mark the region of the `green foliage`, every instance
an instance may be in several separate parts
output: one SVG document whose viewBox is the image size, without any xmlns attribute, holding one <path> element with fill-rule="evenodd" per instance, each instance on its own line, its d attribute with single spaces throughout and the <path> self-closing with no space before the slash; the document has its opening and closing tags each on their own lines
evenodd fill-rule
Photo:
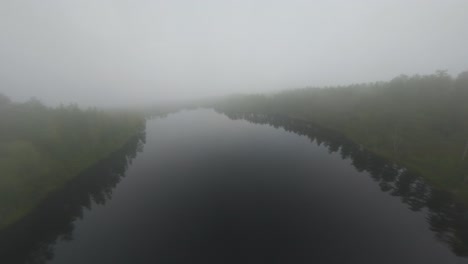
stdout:
<svg viewBox="0 0 468 264">
<path fill-rule="evenodd" d="M 250 95 L 229 97 L 214 104 L 215 108 L 225 111 L 246 113 L 251 112 L 256 113 L 282 115 L 302 119 L 339 132 L 370 150 L 419 172 L 438 187 L 461 193 L 468 193 L 468 155 L 466 155 L 468 138 L 468 72 L 460 74 L 457 78 L 453 78 L 444 71 L 438 71 L 434 74 L 423 76 L 418 75 L 412 76 L 401 75 L 388 82 L 350 85 L 342 87 L 327 87 L 327 89 L 311 88 L 286 91 L 273 95 Z"/>
<path fill-rule="evenodd" d="M 144 129 L 145 121 L 141 116 L 129 113 L 111 113 L 100 111 L 95 109 L 81 110 L 75 105 L 63 106 L 56 108 L 49 108 L 34 99 L 24 103 L 12 103 L 5 95 L 0 95 L 0 228 L 12 223 L 25 215 L 52 191 L 56 190 L 82 171 L 120 148 L 134 135 Z"/>
</svg>

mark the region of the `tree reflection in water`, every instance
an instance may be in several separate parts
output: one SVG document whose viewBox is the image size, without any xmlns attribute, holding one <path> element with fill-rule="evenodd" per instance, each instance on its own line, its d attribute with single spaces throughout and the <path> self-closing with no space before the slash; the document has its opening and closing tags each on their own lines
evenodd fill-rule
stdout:
<svg viewBox="0 0 468 264">
<path fill-rule="evenodd" d="M 130 140 L 127 144 L 104 160 L 87 170 L 70 182 L 63 188 L 52 194 L 32 213 L 26 218 L 0 233 L 0 263 L 18 264 L 29 263 L 39 264 L 44 263 L 53 258 L 53 246 L 60 240 L 73 240 L 74 221 L 83 217 L 83 209 L 89 209 L 92 204 L 104 204 L 111 199 L 113 190 L 124 176 L 128 166 L 136 156 L 138 152 L 142 151 L 146 136 L 143 130 Z"/>
<path fill-rule="evenodd" d="M 54 245 L 61 240 L 73 240 L 74 221 L 81 218 L 85 208 L 89 208 L 93 204 L 103 204 L 110 199 L 114 188 L 124 176 L 128 166 L 142 148 L 145 141 L 145 135 L 143 131 L 119 151 L 82 174 L 64 188 L 52 195 L 31 215 L 0 234 L 0 263 L 18 264 L 31 263 L 44 263 L 53 258 Z M 304 121 L 278 116 L 270 116 L 247 113 L 223 113 L 232 119 L 243 119 L 253 123 L 268 124 L 276 128 L 282 127 L 287 131 L 306 136 L 315 143 L 326 146 L 330 152 L 339 153 L 343 159 L 349 159 L 358 171 L 367 172 L 378 184 L 381 190 L 393 196 L 397 197 L 412 210 L 424 213 L 429 224 L 437 239 L 450 246 L 454 253 L 460 256 L 468 256 L 468 211 L 466 207 L 456 202 L 449 193 L 437 190 L 428 185 L 421 177 L 380 157 L 369 152 L 342 136 Z"/>
<path fill-rule="evenodd" d="M 332 131 L 317 126 L 309 122 L 288 117 L 247 113 L 239 113 L 225 112 L 216 110 L 234 120 L 240 119 L 259 124 L 267 124 L 277 128 L 282 128 L 289 132 L 308 137 L 311 141 L 328 148 L 330 153 L 338 152 L 343 159 L 350 159 L 355 168 L 361 172 L 368 172 L 373 179 L 377 182 L 381 190 L 397 197 L 413 211 L 420 211 L 424 213 L 431 229 L 435 234 L 436 239 L 448 245 L 456 255 L 468 257 L 468 210 L 465 206 L 455 201 L 450 193 L 433 188 L 415 173 L 388 161 L 368 151 L 361 146 Z"/>
</svg>

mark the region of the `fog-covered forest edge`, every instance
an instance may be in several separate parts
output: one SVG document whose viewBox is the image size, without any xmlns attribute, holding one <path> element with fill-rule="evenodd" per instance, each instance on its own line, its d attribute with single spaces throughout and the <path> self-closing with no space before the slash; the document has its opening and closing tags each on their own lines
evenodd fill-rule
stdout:
<svg viewBox="0 0 468 264">
<path fill-rule="evenodd" d="M 286 116 L 292 118 L 305 120 L 340 133 L 371 151 L 419 173 L 437 188 L 451 191 L 464 201 L 468 201 L 468 72 L 463 72 L 454 78 L 442 70 L 430 75 L 398 76 L 390 81 L 349 85 L 343 86 L 289 90 L 275 94 L 234 95 L 208 104 L 222 111 Z"/>
<path fill-rule="evenodd" d="M 95 163 L 105 158 L 125 145 L 128 140 L 138 134 L 144 132 L 145 120 L 141 114 L 124 111 L 114 112 L 92 109 L 82 110 L 75 105 L 61 106 L 55 108 L 47 107 L 37 100 L 33 99 L 24 103 L 14 103 L 6 96 L 0 94 L 0 174 L 0 230 L 27 215 L 33 209 L 50 193 L 59 189 L 81 172 Z"/>
<path fill-rule="evenodd" d="M 468 71 L 453 77 L 442 70 L 430 75 L 398 76 L 390 81 L 342 86 L 288 90 L 273 94 L 234 95 L 215 99 L 199 100 L 177 104 L 146 106 L 135 110 L 103 111 L 95 108 L 81 109 L 76 105 L 49 107 L 34 99 L 22 103 L 12 102 L 6 95 L 0 95 L 0 168 L 2 175 L 0 183 L 0 229 L 24 217 L 50 193 L 59 189 L 81 172 L 119 149 L 134 136 L 144 132 L 146 118 L 197 106 L 214 108 L 226 112 L 243 114 L 250 113 L 284 117 L 306 121 L 341 134 L 370 151 L 420 174 L 437 188 L 453 192 L 463 202 L 468 203 L 468 103 Z"/>
</svg>

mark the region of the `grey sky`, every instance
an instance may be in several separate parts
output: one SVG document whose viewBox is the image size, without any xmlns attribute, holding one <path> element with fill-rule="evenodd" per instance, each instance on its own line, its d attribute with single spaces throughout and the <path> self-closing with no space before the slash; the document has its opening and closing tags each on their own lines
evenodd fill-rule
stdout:
<svg viewBox="0 0 468 264">
<path fill-rule="evenodd" d="M 468 68 L 468 0 L 441 0 L 361 1 L 241 0 L 232 1 L 214 0 L 167 0 L 163 1 L 145 0 L 0 0 L 0 91 L 19 101 L 35 96 L 50 104 L 74 102 L 84 105 L 104 105 L 146 103 L 167 99 L 202 97 L 237 92 L 261 92 L 298 87 L 342 84 L 389 79 L 399 74 L 431 73 L 438 69 L 446 69 L 454 75 Z"/>
</svg>

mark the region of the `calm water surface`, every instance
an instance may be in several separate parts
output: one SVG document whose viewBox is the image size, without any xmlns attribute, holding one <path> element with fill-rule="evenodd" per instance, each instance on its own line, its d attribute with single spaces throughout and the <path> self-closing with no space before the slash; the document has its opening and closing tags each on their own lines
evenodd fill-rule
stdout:
<svg viewBox="0 0 468 264">
<path fill-rule="evenodd" d="M 6 261 L 2 261 L 0 251 L 0 263 L 45 263 L 52 264 L 97 263 L 101 264 L 142 263 L 345 263 L 466 263 L 467 219 L 466 210 L 452 201 L 449 195 L 433 190 L 418 177 L 371 154 L 344 139 L 301 122 L 278 118 L 249 115 L 220 114 L 212 110 L 194 110 L 172 114 L 167 117 L 148 121 L 146 131 L 146 143 L 136 141 L 111 160 L 92 169 L 70 186 L 67 191 L 50 200 L 33 219 L 23 224 L 26 231 L 7 234 L 11 243 L 16 237 L 15 251 L 3 252 Z"/>
</svg>

